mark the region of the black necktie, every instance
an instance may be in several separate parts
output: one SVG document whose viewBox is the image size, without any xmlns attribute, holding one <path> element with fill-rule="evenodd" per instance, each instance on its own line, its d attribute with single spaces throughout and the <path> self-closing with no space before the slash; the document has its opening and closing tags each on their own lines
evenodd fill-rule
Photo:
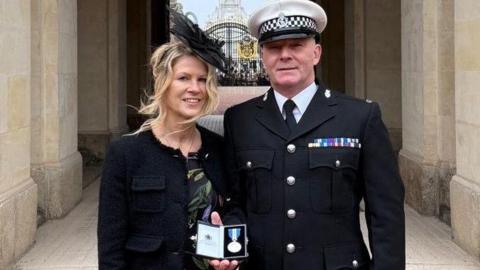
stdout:
<svg viewBox="0 0 480 270">
<path fill-rule="evenodd" d="M 290 131 L 290 133 L 294 130 L 297 123 L 295 119 L 293 114 L 293 110 L 295 107 L 296 106 L 293 100 L 289 99 L 284 103 L 283 108 L 284 109 L 286 116 L 286 122 L 288 127 Z"/>
</svg>

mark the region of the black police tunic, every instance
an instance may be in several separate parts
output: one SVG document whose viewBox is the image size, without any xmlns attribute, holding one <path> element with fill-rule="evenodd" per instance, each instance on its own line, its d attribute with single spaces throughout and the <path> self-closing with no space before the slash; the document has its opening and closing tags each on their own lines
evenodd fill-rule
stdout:
<svg viewBox="0 0 480 270">
<path fill-rule="evenodd" d="M 328 89 L 320 85 L 294 131 L 290 132 L 277 106 L 272 89 L 262 96 L 230 108 L 225 114 L 225 131 L 226 159 L 232 205 L 238 206 L 224 219 L 230 223 L 246 221 L 248 226 L 250 258 L 246 264 L 246 269 L 270 270 L 275 269 L 293 270 L 298 269 L 405 269 L 404 190 L 386 128 L 382 122 L 378 104 L 352 98 Z M 370 258 L 360 230 L 359 201 L 365 200 L 367 221 L 372 254 Z"/>
</svg>

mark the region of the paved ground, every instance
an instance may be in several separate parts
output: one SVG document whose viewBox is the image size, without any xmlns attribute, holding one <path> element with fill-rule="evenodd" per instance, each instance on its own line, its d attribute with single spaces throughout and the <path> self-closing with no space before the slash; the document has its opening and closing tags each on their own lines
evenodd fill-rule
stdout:
<svg viewBox="0 0 480 270">
<path fill-rule="evenodd" d="M 97 269 L 96 240 L 96 231 L 99 181 L 96 181 L 84 190 L 83 200 L 70 214 L 61 220 L 49 221 L 40 227 L 38 231 L 35 244 L 31 250 L 13 266 L 13 270 L 42 269 L 83 270 L 92 270 Z M 434 218 L 420 216 L 410 208 L 406 207 L 407 266 L 407 270 L 480 270 L 480 264 L 451 241 L 451 235 L 450 228 Z"/>
</svg>

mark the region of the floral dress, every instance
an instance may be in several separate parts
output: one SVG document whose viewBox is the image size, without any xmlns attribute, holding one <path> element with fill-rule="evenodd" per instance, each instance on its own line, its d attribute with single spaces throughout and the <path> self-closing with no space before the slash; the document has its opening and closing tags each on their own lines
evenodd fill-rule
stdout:
<svg viewBox="0 0 480 270">
<path fill-rule="evenodd" d="M 218 197 L 210 181 L 206 176 L 202 167 L 198 159 L 197 153 L 189 153 L 187 160 L 187 164 L 189 188 L 188 219 L 188 223 L 187 237 L 185 244 L 185 250 L 194 253 L 195 249 L 195 243 L 192 238 L 196 233 L 197 220 L 208 221 L 211 213 L 217 205 Z M 208 260 L 207 259 L 190 256 L 185 256 L 185 270 L 204 270 L 209 268 Z"/>
</svg>

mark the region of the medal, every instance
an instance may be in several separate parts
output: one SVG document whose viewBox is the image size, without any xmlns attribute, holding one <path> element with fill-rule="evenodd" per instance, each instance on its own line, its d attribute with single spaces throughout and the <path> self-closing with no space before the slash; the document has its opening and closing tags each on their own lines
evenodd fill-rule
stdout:
<svg viewBox="0 0 480 270">
<path fill-rule="evenodd" d="M 228 235 L 232 241 L 227 246 L 228 251 L 229 251 L 232 253 L 236 253 L 240 251 L 242 247 L 240 243 L 237 242 L 238 237 L 240 236 L 240 228 L 232 228 L 228 229 Z"/>
</svg>

